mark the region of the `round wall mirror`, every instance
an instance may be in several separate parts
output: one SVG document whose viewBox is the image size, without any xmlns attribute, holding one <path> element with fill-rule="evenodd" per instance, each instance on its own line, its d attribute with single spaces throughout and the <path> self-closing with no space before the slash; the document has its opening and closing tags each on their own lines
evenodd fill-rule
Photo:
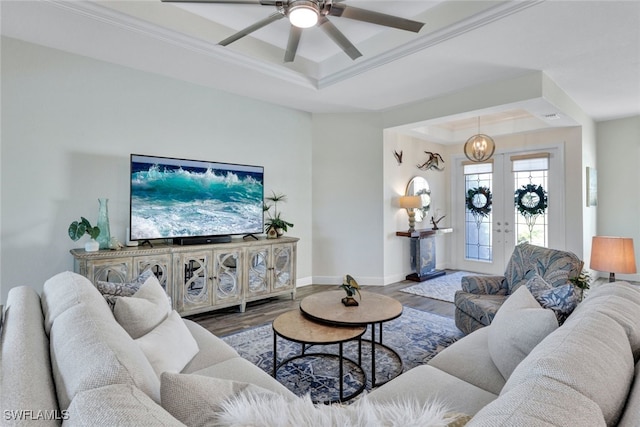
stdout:
<svg viewBox="0 0 640 427">
<path fill-rule="evenodd" d="M 422 177 L 413 177 L 409 182 L 407 186 L 405 195 L 410 196 L 421 196 L 422 202 L 422 209 L 415 209 L 415 221 L 418 222 L 422 221 L 427 215 L 429 211 L 430 207 L 431 201 L 429 185 L 426 179 Z"/>
</svg>

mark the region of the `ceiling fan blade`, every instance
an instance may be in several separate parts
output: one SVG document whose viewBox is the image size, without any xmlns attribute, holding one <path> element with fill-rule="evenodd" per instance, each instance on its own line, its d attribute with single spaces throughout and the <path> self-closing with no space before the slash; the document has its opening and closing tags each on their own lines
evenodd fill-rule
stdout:
<svg viewBox="0 0 640 427">
<path fill-rule="evenodd" d="M 424 24 L 424 23 L 390 15 L 354 7 L 341 4 L 333 3 L 330 10 L 329 15 L 357 20 L 380 25 L 418 33 Z"/>
<path fill-rule="evenodd" d="M 278 0 L 160 0 L 163 2 L 188 3 L 207 3 L 230 4 L 249 4 L 272 5 L 276 5 Z"/>
<path fill-rule="evenodd" d="M 321 17 L 319 21 L 318 25 L 335 43 L 339 45 L 346 54 L 353 60 L 354 60 L 362 55 L 354 45 L 345 37 L 343 33 L 339 31 L 337 27 L 327 19 L 325 17 Z"/>
<path fill-rule="evenodd" d="M 302 32 L 302 28 L 297 27 L 293 25 L 291 25 L 284 61 L 287 62 L 293 62 L 295 57 Z"/>
<path fill-rule="evenodd" d="M 255 31 L 263 27 L 284 17 L 283 13 L 276 12 L 271 15 L 249 26 L 227 38 L 218 43 L 219 45 L 226 46 Z"/>
</svg>

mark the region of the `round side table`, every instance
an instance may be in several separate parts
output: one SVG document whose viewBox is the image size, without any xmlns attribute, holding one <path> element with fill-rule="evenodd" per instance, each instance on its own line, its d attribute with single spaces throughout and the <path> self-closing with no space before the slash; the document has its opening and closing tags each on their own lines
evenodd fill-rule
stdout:
<svg viewBox="0 0 640 427">
<path fill-rule="evenodd" d="M 298 310 L 292 310 L 277 317 L 273 322 L 272 327 L 274 332 L 273 355 L 273 375 L 276 379 L 278 370 L 285 365 L 297 359 L 315 356 L 327 358 L 337 358 L 339 366 L 338 376 L 339 388 L 339 398 L 322 403 L 330 403 L 346 401 L 358 395 L 364 390 L 366 383 L 366 375 L 361 365 L 361 343 L 360 339 L 367 327 L 359 326 L 343 327 L 324 324 L 316 322 L 307 318 Z M 277 336 L 301 344 L 302 349 L 300 354 L 285 359 L 278 364 L 277 355 Z M 356 373 L 362 376 L 362 385 L 345 397 L 344 392 L 344 368 L 345 362 L 355 369 Z M 359 357 L 358 363 L 343 356 L 343 343 L 358 339 Z M 338 343 L 339 349 L 338 355 L 327 353 L 306 353 L 306 349 L 314 345 L 330 345 Z"/>
<path fill-rule="evenodd" d="M 341 290 L 320 292 L 306 297 L 300 302 L 300 309 L 305 316 L 315 321 L 334 326 L 366 326 L 371 325 L 371 375 L 372 387 L 379 386 L 385 382 L 376 383 L 376 345 L 390 352 L 398 362 L 400 367 L 391 377 L 392 378 L 402 373 L 402 359 L 395 350 L 383 344 L 383 323 L 401 316 L 403 309 L 402 304 L 393 298 L 375 293 L 362 291 L 358 306 L 346 306 L 340 302 L 345 293 Z M 376 324 L 379 330 L 378 340 L 376 342 Z"/>
</svg>

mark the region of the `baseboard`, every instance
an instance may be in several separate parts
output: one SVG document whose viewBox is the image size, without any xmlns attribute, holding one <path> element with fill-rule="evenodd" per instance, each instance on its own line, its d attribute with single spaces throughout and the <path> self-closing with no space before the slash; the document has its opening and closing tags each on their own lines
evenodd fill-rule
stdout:
<svg viewBox="0 0 640 427">
<path fill-rule="evenodd" d="M 297 278 L 296 281 L 296 287 L 302 287 L 312 285 L 313 283 L 312 277 L 308 276 L 308 277 L 301 278 Z"/>
<path fill-rule="evenodd" d="M 313 284 L 322 285 L 339 285 L 343 283 L 344 276 L 313 276 Z M 375 286 L 384 286 L 384 279 L 377 277 L 369 277 L 359 276 L 351 274 L 354 278 L 360 285 Z"/>
</svg>

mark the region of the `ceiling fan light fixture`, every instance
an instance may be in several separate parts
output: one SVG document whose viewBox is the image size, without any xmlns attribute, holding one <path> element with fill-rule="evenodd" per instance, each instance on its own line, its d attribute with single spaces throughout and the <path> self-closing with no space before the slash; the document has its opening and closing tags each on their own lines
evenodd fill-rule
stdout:
<svg viewBox="0 0 640 427">
<path fill-rule="evenodd" d="M 303 0 L 293 1 L 288 10 L 287 15 L 291 24 L 299 28 L 307 28 L 315 26 L 319 19 L 319 8 L 317 2 Z"/>
</svg>

